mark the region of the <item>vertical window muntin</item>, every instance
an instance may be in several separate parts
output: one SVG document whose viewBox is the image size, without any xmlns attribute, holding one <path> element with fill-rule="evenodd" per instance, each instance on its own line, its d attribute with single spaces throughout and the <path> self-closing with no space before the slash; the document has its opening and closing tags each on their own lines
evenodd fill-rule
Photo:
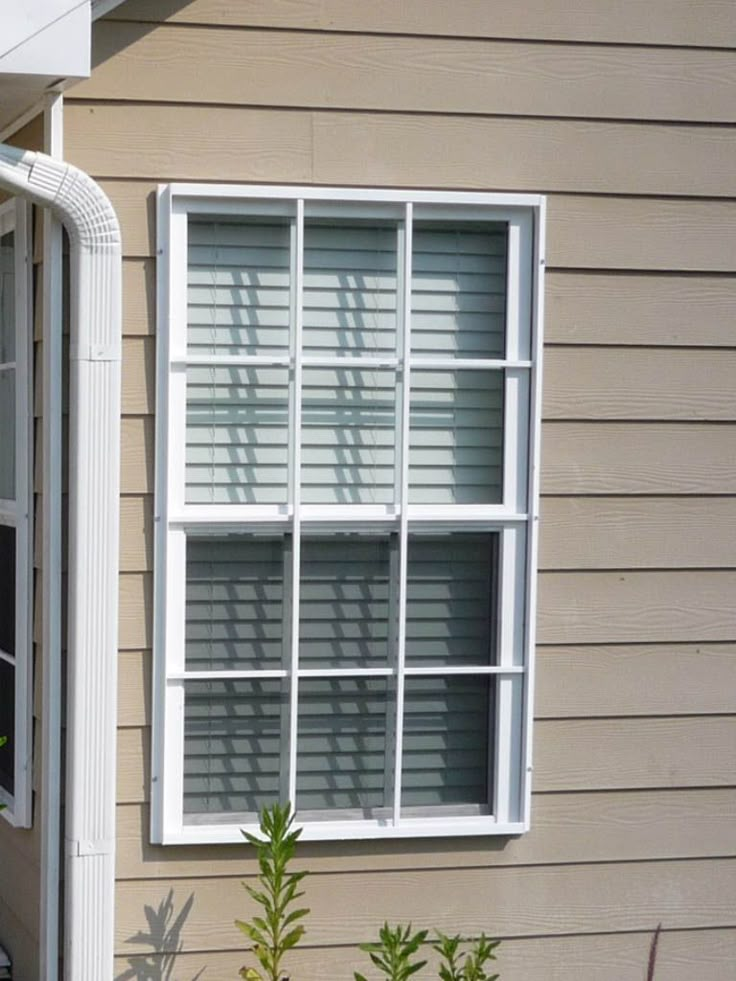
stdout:
<svg viewBox="0 0 736 981">
<path fill-rule="evenodd" d="M 3 282 L 0 291 L 1 342 L 0 347 L 0 375 L 8 396 L 3 402 L 2 413 L 8 418 L 0 419 L 0 439 L 4 434 L 12 448 L 9 465 L 5 465 L 6 481 L 0 494 L 0 523 L 7 561 L 12 563 L 14 589 L 3 605 L 3 615 L 13 619 L 3 625 L 3 640 L 0 650 L 4 686 L 11 685 L 10 698 L 4 700 L 10 711 L 10 719 L 0 719 L 0 733 L 9 739 L 0 752 L 3 756 L 0 800 L 6 807 L 0 814 L 15 826 L 28 827 L 31 820 L 31 596 L 31 509 L 30 502 L 31 486 L 30 469 L 32 436 L 30 406 L 31 335 L 29 327 L 30 265 L 28 250 L 29 215 L 27 206 L 16 199 L 0 207 L 0 242 L 3 246 Z"/>
<path fill-rule="evenodd" d="M 180 654 L 186 632 L 183 618 L 182 587 L 171 583 L 185 560 L 188 538 L 221 534 L 277 534 L 289 539 L 290 617 L 285 618 L 285 648 L 291 648 L 281 669 L 207 674 L 213 679 L 282 679 L 288 690 L 283 733 L 289 743 L 281 764 L 288 770 L 280 792 L 298 801 L 296 772 L 300 682 L 319 679 L 386 678 L 396 687 L 393 759 L 400 758 L 404 678 L 431 678 L 434 672 L 404 664 L 405 634 L 406 554 L 410 536 L 484 531 L 494 535 L 498 553 L 494 663 L 441 671 L 444 678 L 476 674 L 494 683 L 488 735 L 489 760 L 488 800 L 466 824 L 465 833 L 519 825 L 524 819 L 519 799 L 522 729 L 519 718 L 527 659 L 524 642 L 528 480 L 532 218 L 529 210 L 386 203 L 374 205 L 317 202 L 305 196 L 293 201 L 226 201 L 176 200 L 171 210 L 169 271 L 170 377 L 168 424 L 168 498 L 159 492 L 157 512 L 166 530 L 158 554 L 168 554 L 165 618 L 158 636 L 166 643 L 168 668 L 165 679 L 164 742 L 153 758 L 163 758 L 167 790 L 154 818 L 154 832 L 164 840 L 188 839 L 181 815 L 183 690 L 187 681 L 205 678 L 201 672 L 187 672 Z M 237 367 L 278 367 L 289 372 L 288 500 L 275 503 L 200 504 L 185 501 L 182 496 L 185 391 L 180 377 L 192 363 L 213 365 L 218 359 L 187 356 L 185 308 L 175 294 L 186 274 L 188 220 L 210 213 L 219 219 L 288 221 L 290 240 L 290 314 L 292 329 L 288 355 L 280 352 L 237 354 Z M 398 619 L 395 664 L 384 669 L 315 669 L 301 665 L 298 652 L 300 547 L 303 537 L 317 534 L 392 535 L 398 543 L 395 613 Z M 429 357 L 412 353 L 406 322 L 411 322 L 411 242 L 413 229 L 424 222 L 451 227 L 454 221 L 478 229 L 484 221 L 505 227 L 507 238 L 504 349 L 489 357 Z M 348 372 L 394 372 L 394 500 L 368 503 L 301 503 L 302 441 L 296 437 L 302 431 L 304 373 L 321 369 Z M 410 406 L 406 397 L 414 369 L 501 378 L 502 477 L 496 502 L 413 504 L 408 497 Z M 375 353 L 352 349 L 322 355 L 306 348 L 303 315 L 305 237 L 312 222 L 324 228 L 330 220 L 396 227 L 396 348 Z M 440 809 L 415 819 L 416 808 L 401 808 L 401 768 L 390 762 L 385 772 L 394 776 L 393 802 L 380 818 L 349 822 L 349 834 L 406 833 L 457 833 L 464 810 Z M 337 812 L 315 836 L 329 836 L 347 826 Z M 236 816 L 218 815 L 212 823 L 244 823 Z M 512 288 L 530 296 L 511 296 Z"/>
</svg>

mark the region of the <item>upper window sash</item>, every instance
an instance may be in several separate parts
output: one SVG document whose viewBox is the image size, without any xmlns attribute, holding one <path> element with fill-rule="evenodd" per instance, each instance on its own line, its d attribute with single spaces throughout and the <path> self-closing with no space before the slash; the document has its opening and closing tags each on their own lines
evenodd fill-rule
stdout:
<svg viewBox="0 0 736 981">
<path fill-rule="evenodd" d="M 301 413 L 302 400 L 288 398 L 292 414 L 289 425 L 288 491 L 281 502 L 216 503 L 186 500 L 186 443 L 187 369 L 200 364 L 283 369 L 285 385 L 288 371 L 294 372 L 290 383 L 302 391 L 305 374 L 332 363 L 344 367 L 349 359 L 355 371 L 373 369 L 399 372 L 405 389 L 409 372 L 437 370 L 452 371 L 501 371 L 504 379 L 503 416 L 512 423 L 504 427 L 503 481 L 501 499 L 498 503 L 452 504 L 457 516 L 480 520 L 491 513 L 498 518 L 518 518 L 528 514 L 528 472 L 525 440 L 529 419 L 535 223 L 541 198 L 533 196 L 503 196 L 468 193 L 437 195 L 430 192 L 365 192 L 335 189 L 174 185 L 160 189 L 159 253 L 167 259 L 160 295 L 160 311 L 170 330 L 159 340 L 168 370 L 160 372 L 158 387 L 160 401 L 171 407 L 165 436 L 168 473 L 160 473 L 158 486 L 168 483 L 165 507 L 169 521 L 216 522 L 227 509 L 233 521 L 289 518 L 292 514 L 298 490 L 296 485 L 299 426 L 292 413 Z M 302 351 L 302 317 L 305 221 L 337 218 L 341 220 L 388 219 L 396 222 L 399 293 L 396 313 L 398 335 L 403 340 L 402 324 L 411 316 L 411 245 L 405 229 L 430 220 L 440 222 L 505 223 L 508 232 L 507 245 L 505 351 L 496 359 L 426 358 L 402 353 L 400 339 L 396 354 L 372 360 L 370 355 L 313 356 Z M 291 338 L 289 350 L 269 356 L 205 356 L 187 351 L 187 283 L 189 222 L 191 218 L 238 217 L 284 219 L 291 228 L 290 256 Z M 354 516 L 368 521 L 397 514 L 403 506 L 419 521 L 434 512 L 434 506 L 410 501 L 399 485 L 401 455 L 405 453 L 398 399 L 396 406 L 396 494 L 393 502 L 380 506 L 354 502 Z M 306 500 L 301 505 L 306 520 L 320 517 L 320 504 Z"/>
<path fill-rule="evenodd" d="M 32 684 L 31 581 L 31 532 L 32 402 L 31 397 L 32 333 L 30 327 L 30 304 L 32 267 L 29 248 L 30 236 L 30 207 L 20 199 L 14 199 L 0 206 L 0 237 L 13 233 L 14 258 L 13 263 L 13 362 L 3 362 L 7 371 L 12 372 L 14 383 L 14 461 L 13 498 L 0 500 L 0 525 L 14 529 L 15 541 L 14 650 L 12 657 L 3 659 L 12 665 L 14 680 L 14 732 L 5 732 L 0 719 L 0 734 L 8 737 L 13 749 L 13 792 L 0 786 L 0 803 L 5 805 L 0 816 L 16 827 L 29 827 L 31 823 Z"/>
</svg>

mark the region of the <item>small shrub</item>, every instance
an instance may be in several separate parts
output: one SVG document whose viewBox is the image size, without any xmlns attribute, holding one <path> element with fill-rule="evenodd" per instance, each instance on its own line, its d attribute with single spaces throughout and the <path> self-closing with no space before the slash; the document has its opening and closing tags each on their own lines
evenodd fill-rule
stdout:
<svg viewBox="0 0 736 981">
<path fill-rule="evenodd" d="M 261 839 L 244 831 L 246 839 L 255 847 L 260 870 L 259 878 L 260 888 L 254 888 L 244 883 L 245 889 L 262 910 L 262 914 L 255 916 L 249 921 L 235 921 L 237 926 L 252 942 L 251 950 L 261 966 L 263 973 L 251 967 L 243 967 L 239 973 L 247 981 L 288 981 L 288 977 L 281 973 L 281 962 L 285 954 L 299 943 L 305 932 L 304 924 L 298 922 L 310 912 L 308 908 L 295 908 L 294 904 L 304 893 L 297 891 L 307 872 L 289 872 L 288 867 L 294 855 L 301 829 L 293 830 L 293 816 L 288 805 L 277 805 L 262 811 L 260 826 Z"/>
<path fill-rule="evenodd" d="M 379 933 L 379 941 L 361 944 L 360 949 L 369 954 L 371 961 L 390 981 L 405 981 L 424 967 L 428 962 L 412 960 L 420 947 L 426 940 L 429 931 L 425 930 L 412 934 L 411 923 L 406 927 L 399 926 L 391 927 L 385 922 Z M 367 981 L 362 974 L 354 971 L 354 981 Z"/>
<path fill-rule="evenodd" d="M 449 938 L 437 930 L 437 941 L 432 947 L 440 956 L 441 960 L 439 972 L 440 981 L 498 981 L 499 974 L 486 974 L 486 963 L 496 959 L 494 952 L 499 945 L 500 941 L 488 939 L 484 934 L 474 940 L 462 939 L 459 934 Z M 471 944 L 470 949 L 463 951 L 462 944 Z"/>
</svg>

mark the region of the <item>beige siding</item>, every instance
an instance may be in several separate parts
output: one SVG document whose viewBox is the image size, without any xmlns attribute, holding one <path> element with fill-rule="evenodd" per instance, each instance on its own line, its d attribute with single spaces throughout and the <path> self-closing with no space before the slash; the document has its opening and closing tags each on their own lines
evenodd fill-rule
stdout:
<svg viewBox="0 0 736 981">
<path fill-rule="evenodd" d="M 114 19 L 229 26 L 293 28 L 326 31 L 347 31 L 471 37 L 499 37 L 660 45 L 736 47 L 736 32 L 730 0 L 701 0 L 695 8 L 690 0 L 652 0 L 642 15 L 640 0 L 527 0 L 522 6 L 515 0 L 496 0 L 490 7 L 486 0 L 455 0 L 450 7 L 444 0 L 374 0 L 369 5 L 338 0 L 251 0 L 235 4 L 227 0 L 195 0 L 186 4 L 176 0 L 134 0 L 115 11 Z"/>
<path fill-rule="evenodd" d="M 293 961 L 303 979 L 346 977 L 362 963 L 353 947 L 387 917 L 503 934 L 501 976 L 512 981 L 548 981 L 553 964 L 578 981 L 642 978 L 651 929 L 663 920 L 659 973 L 671 980 L 723 981 L 736 955 L 734 836 L 736 729 L 731 694 L 736 684 L 736 505 L 735 303 L 736 299 L 735 74 L 736 20 L 730 0 L 616 0 L 455 1 L 229 0 L 131 0 L 96 28 L 94 73 L 66 95 L 67 156 L 101 180 L 122 219 L 125 255 L 119 742 L 118 965 L 121 974 L 152 949 L 139 940 L 147 928 L 145 906 L 163 910 L 171 888 L 175 913 L 193 896 L 182 930 L 176 974 L 233 977 L 244 961 L 232 919 L 246 909 L 239 878 L 253 872 L 252 856 L 240 847 L 160 848 L 147 843 L 150 768 L 155 324 L 156 184 L 172 180 L 275 182 L 528 191 L 548 193 L 546 333 L 533 830 L 513 841 L 343 843 L 305 846 L 305 862 L 317 873 L 309 884 L 310 946 Z"/>
</svg>

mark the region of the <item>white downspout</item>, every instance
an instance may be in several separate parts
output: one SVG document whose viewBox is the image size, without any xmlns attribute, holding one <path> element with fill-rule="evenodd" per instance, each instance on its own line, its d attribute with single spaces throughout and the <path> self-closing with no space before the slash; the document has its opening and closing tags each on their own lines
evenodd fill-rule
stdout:
<svg viewBox="0 0 736 981">
<path fill-rule="evenodd" d="M 71 298 L 68 642 L 66 818 L 65 978 L 71 981 L 105 981 L 113 976 L 118 581 L 121 315 L 121 245 L 118 221 L 108 198 L 91 178 L 73 166 L 41 154 L 0 145 L 0 187 L 52 209 L 68 231 L 71 249 Z"/>
</svg>

